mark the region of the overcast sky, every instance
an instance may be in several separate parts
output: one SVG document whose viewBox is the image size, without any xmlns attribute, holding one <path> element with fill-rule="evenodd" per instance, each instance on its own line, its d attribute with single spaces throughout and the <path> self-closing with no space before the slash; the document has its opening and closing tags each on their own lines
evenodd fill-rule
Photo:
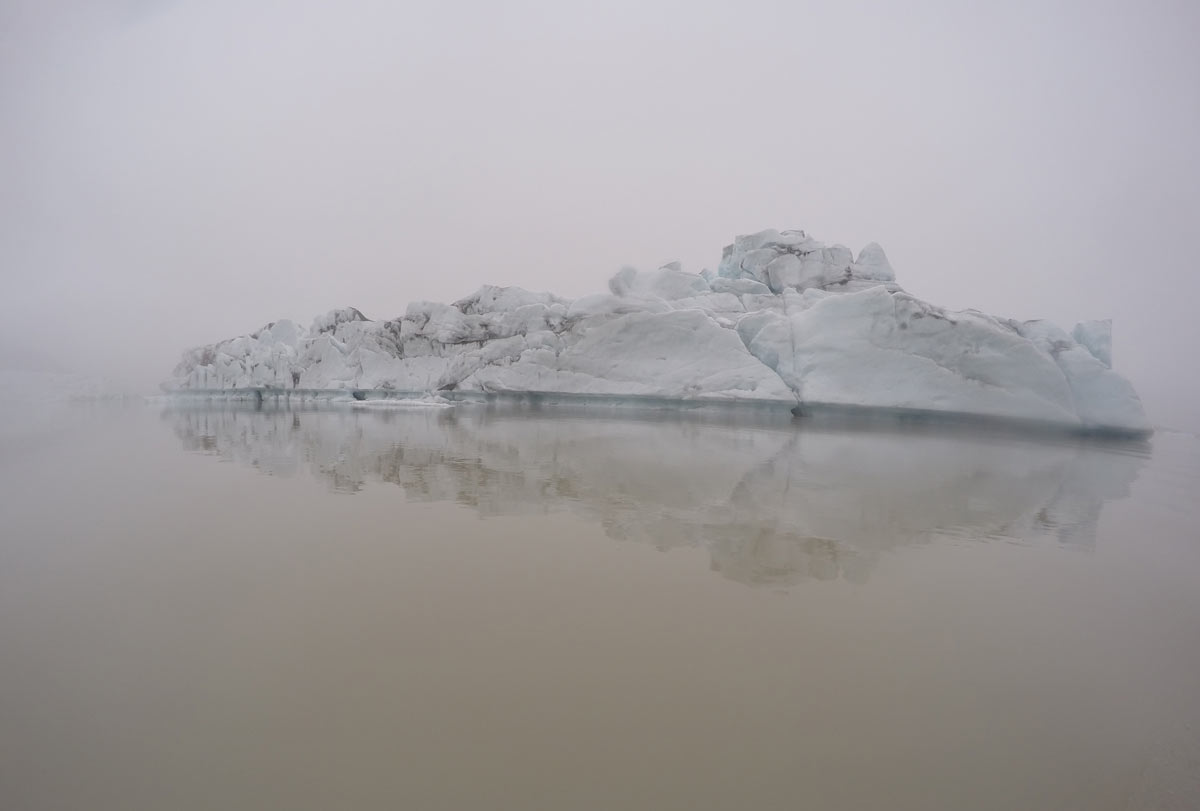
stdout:
<svg viewBox="0 0 1200 811">
<path fill-rule="evenodd" d="M 148 389 L 167 376 L 183 348 L 249 331 L 283 316 L 304 322 L 335 306 L 355 305 L 372 318 L 394 317 L 416 299 L 454 300 L 489 282 L 576 295 L 598 291 L 623 263 L 649 269 L 678 258 L 690 271 L 715 266 L 734 234 L 797 227 L 828 243 L 882 243 L 904 288 L 935 303 L 1022 318 L 1114 318 L 1114 364 L 1138 386 L 1155 421 L 1198 427 L 1200 267 L 1190 248 L 1200 217 L 1200 3 L 1182 2 L 656 2 L 401 2 L 377 0 L 1 0 L 0 13 L 0 360 L 35 352 Z"/>
</svg>

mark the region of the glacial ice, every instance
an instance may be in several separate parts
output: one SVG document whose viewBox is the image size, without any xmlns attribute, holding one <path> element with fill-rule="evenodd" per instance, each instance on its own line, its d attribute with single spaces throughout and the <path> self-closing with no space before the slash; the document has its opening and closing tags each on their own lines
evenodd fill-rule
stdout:
<svg viewBox="0 0 1200 811">
<path fill-rule="evenodd" d="M 1105 320 L 1080 323 L 1071 334 L 1045 321 L 1018 322 L 973 311 L 949 312 L 904 292 L 881 246 L 871 243 L 854 256 L 844 245 L 827 246 L 801 231 L 766 231 L 738 237 L 725 250 L 717 272 L 687 273 L 675 262 L 649 272 L 624 267 L 610 280 L 608 292 L 571 300 L 514 287 L 487 286 L 452 304 L 413 302 L 401 318 L 373 322 L 354 307 L 331 311 L 306 328 L 282 319 L 251 334 L 186 351 L 165 391 L 237 394 L 248 389 L 299 390 L 310 392 L 373 390 L 414 393 L 591 395 L 703 402 L 749 401 L 803 406 L 887 409 L 1012 419 L 1076 428 L 1147 432 L 1150 427 L 1134 388 L 1111 368 L 1111 324 Z"/>
</svg>

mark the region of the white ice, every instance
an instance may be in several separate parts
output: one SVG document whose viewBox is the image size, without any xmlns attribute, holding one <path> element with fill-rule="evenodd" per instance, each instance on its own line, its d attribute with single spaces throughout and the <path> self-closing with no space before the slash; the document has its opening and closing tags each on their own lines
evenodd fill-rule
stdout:
<svg viewBox="0 0 1200 811">
<path fill-rule="evenodd" d="M 452 304 L 414 302 L 400 318 L 374 322 L 353 308 L 331 311 L 306 328 L 285 320 L 271 323 L 256 333 L 187 351 L 165 388 L 174 392 L 264 388 L 324 391 L 363 389 L 416 393 L 446 391 L 638 396 L 694 401 L 749 401 L 916 410 L 1020 419 L 1073 427 L 1147 431 L 1150 426 L 1131 384 L 1111 369 L 1111 324 L 1105 320 L 1080 323 L 1071 334 L 1045 321 L 1018 322 L 973 311 L 949 312 L 904 293 L 882 248 L 870 243 L 855 256 L 842 245 L 826 246 L 801 231 L 766 231 L 738 238 L 726 248 L 717 272 L 687 273 L 676 262 L 649 273 L 626 268 L 610 279 L 608 292 L 571 300 L 519 288 L 487 286 Z"/>
</svg>

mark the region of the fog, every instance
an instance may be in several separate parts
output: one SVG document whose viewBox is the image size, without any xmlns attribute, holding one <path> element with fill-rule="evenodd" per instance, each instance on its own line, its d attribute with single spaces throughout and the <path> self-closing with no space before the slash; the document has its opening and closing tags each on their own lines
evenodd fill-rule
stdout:
<svg viewBox="0 0 1200 811">
<path fill-rule="evenodd" d="M 399 316 L 410 300 L 454 300 L 489 282 L 576 295 L 598 291 L 623 263 L 650 269 L 677 259 L 690 271 L 715 266 L 734 234 L 793 226 L 856 251 L 871 240 L 883 244 L 904 288 L 935 303 L 1021 318 L 1048 317 L 1066 326 L 1085 318 L 1113 317 L 1115 366 L 1136 384 L 1155 422 L 1199 429 L 1200 391 L 1189 346 L 1200 344 L 1200 276 L 1187 246 L 1200 219 L 1200 7 L 1190 2 L 838 3 L 564 2 L 446 3 L 179 0 L 5 0 L 0 18 L 0 365 L 33 363 L 100 373 L 143 391 L 167 376 L 183 348 L 250 331 L 281 316 L 306 322 L 332 307 L 354 305 L 373 318 Z"/>
</svg>

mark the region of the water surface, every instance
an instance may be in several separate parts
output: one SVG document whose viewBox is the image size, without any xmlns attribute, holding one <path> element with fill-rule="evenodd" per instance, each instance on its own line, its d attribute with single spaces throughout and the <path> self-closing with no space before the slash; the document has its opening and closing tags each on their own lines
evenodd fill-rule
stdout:
<svg viewBox="0 0 1200 811">
<path fill-rule="evenodd" d="M 5 443 L 0 454 L 0 662 L 0 800 L 7 809 L 470 808 L 733 808 L 1074 809 L 1195 808 L 1200 801 L 1200 441 L 1164 432 L 1146 444 L 930 430 L 848 430 L 801 427 L 782 419 L 605 413 L 510 413 L 464 407 L 389 413 L 202 408 L 63 411 L 56 430 Z"/>
</svg>

